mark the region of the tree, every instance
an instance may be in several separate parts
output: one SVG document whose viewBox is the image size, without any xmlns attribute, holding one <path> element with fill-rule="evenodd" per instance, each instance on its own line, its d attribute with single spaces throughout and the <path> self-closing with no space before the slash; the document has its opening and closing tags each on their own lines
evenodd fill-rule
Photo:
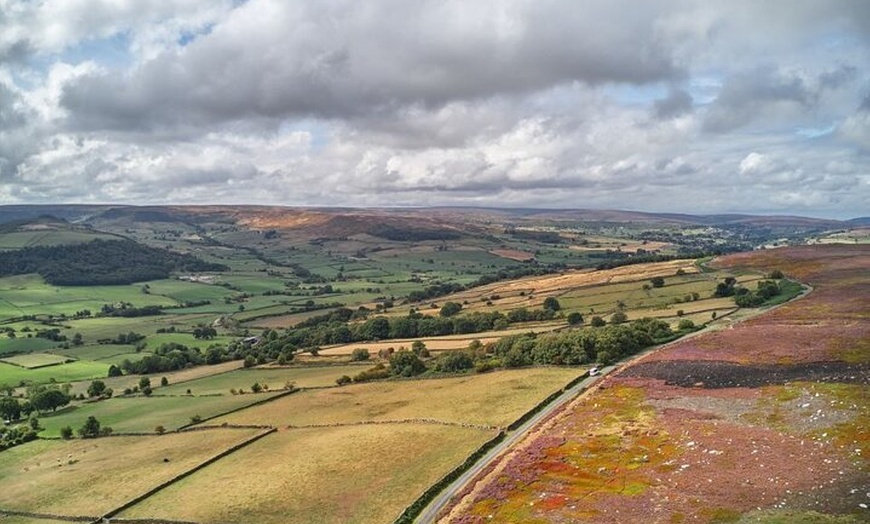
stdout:
<svg viewBox="0 0 870 524">
<path fill-rule="evenodd" d="M 109 366 L 108 373 L 108 377 L 115 377 L 122 376 L 122 370 L 117 366 L 113 364 Z"/>
<path fill-rule="evenodd" d="M 75 333 L 72 339 L 72 344 L 75 346 L 81 346 L 83 343 L 83 339 L 82 334 L 77 332 L 78 333 Z"/>
<path fill-rule="evenodd" d="M 252 392 L 255 393 L 259 393 L 263 391 L 263 387 L 257 382 L 255 382 L 251 387 Z"/>
<path fill-rule="evenodd" d="M 443 353 L 437 360 L 435 363 L 435 370 L 438 371 L 451 373 L 473 368 L 474 364 L 473 360 L 469 355 L 462 351 L 449 351 Z"/>
<path fill-rule="evenodd" d="M 660 288 L 664 286 L 665 282 L 664 278 L 662 277 L 654 277 L 649 280 L 654 288 Z"/>
<path fill-rule="evenodd" d="M 19 419 L 21 415 L 21 405 L 16 399 L 9 397 L 2 397 L 0 400 L 0 419 L 13 421 Z"/>
<path fill-rule="evenodd" d="M 194 329 L 193 334 L 194 338 L 198 339 L 209 340 L 214 339 L 217 335 L 217 331 L 213 327 L 207 326 L 201 326 Z"/>
<path fill-rule="evenodd" d="M 785 278 L 784 277 L 784 275 L 782 271 L 778 269 L 774 269 L 768 276 L 768 278 L 772 279 L 776 279 L 776 280 Z"/>
<path fill-rule="evenodd" d="M 543 304 L 543 309 L 553 311 L 558 311 L 562 308 L 559 302 L 555 297 L 547 297 Z"/>
<path fill-rule="evenodd" d="M 169 385 L 169 382 L 167 377 L 163 376 L 164 377 L 161 377 L 160 385 L 164 387 Z"/>
<path fill-rule="evenodd" d="M 440 316 L 447 318 L 455 315 L 459 313 L 462 309 L 462 304 L 455 302 L 446 302 L 442 307 L 439 312 Z"/>
<path fill-rule="evenodd" d="M 159 435 L 161 435 L 165 433 L 166 431 L 165 427 L 163 425 L 159 425 L 155 427 L 154 431 Z"/>
<path fill-rule="evenodd" d="M 139 382 L 139 386 L 140 390 L 144 390 L 145 388 L 149 388 L 151 385 L 150 377 L 144 376 L 140 378 Z"/>
<path fill-rule="evenodd" d="M 411 350 L 417 355 L 422 358 L 427 358 L 430 356 L 430 352 L 423 341 L 418 340 L 413 342 L 411 346 Z"/>
<path fill-rule="evenodd" d="M 627 315 L 622 311 L 617 311 L 611 316 L 610 323 L 615 325 L 623 323 L 627 321 Z"/>
<path fill-rule="evenodd" d="M 688 319 L 681 319 L 678 325 L 678 330 L 682 331 L 686 330 L 690 330 L 694 329 L 695 326 L 692 320 Z"/>
<path fill-rule="evenodd" d="M 390 370 L 392 374 L 407 377 L 414 376 L 426 371 L 426 366 L 418 356 L 411 351 L 405 350 L 394 353 L 390 358 Z"/>
<path fill-rule="evenodd" d="M 572 312 L 567 315 L 567 322 L 571 325 L 578 325 L 583 323 L 583 319 L 582 315 L 578 312 Z"/>
<path fill-rule="evenodd" d="M 49 410 L 54 411 L 59 407 L 69 404 L 71 398 L 61 390 L 57 389 L 47 389 L 37 393 L 31 397 L 30 402 L 34 409 L 38 411 L 45 411 Z"/>
<path fill-rule="evenodd" d="M 366 361 L 370 359 L 370 352 L 365 348 L 357 348 L 352 351 L 351 358 L 351 362 L 357 362 Z"/>
<path fill-rule="evenodd" d="M 590 325 L 593 327 L 601 327 L 606 325 L 606 321 L 601 317 L 599 316 L 593 316 L 591 320 Z"/>
<path fill-rule="evenodd" d="M 342 376 L 337 379 L 336 380 L 336 385 L 341 386 L 352 383 L 352 378 L 346 375 L 342 375 Z"/>
<path fill-rule="evenodd" d="M 103 381 L 99 380 L 95 380 L 88 386 L 87 392 L 89 397 L 99 397 L 103 395 L 107 389 L 106 385 Z"/>
<path fill-rule="evenodd" d="M 101 425 L 99 421 L 93 416 L 89 416 L 84 424 L 78 431 L 80 437 L 85 438 L 95 438 L 101 435 Z"/>
<path fill-rule="evenodd" d="M 70 440 L 73 436 L 73 430 L 69 425 L 65 426 L 60 429 L 60 433 L 61 437 L 65 440 Z"/>
</svg>

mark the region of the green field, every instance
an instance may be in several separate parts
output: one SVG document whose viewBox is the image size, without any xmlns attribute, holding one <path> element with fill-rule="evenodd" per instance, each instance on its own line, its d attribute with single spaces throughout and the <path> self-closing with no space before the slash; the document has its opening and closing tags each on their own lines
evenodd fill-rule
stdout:
<svg viewBox="0 0 870 524">
<path fill-rule="evenodd" d="M 45 353 L 29 353 L 29 354 L 13 356 L 0 359 L 0 362 L 14 365 L 25 368 L 31 369 L 55 365 L 61 364 L 67 361 L 70 357 Z"/>
<path fill-rule="evenodd" d="M 129 302 L 139 307 L 151 305 L 160 306 L 170 306 L 178 303 L 167 297 L 143 293 L 141 284 L 110 286 L 90 286 L 84 287 L 54 286 L 47 284 L 39 275 L 20 275 L 0 278 L 0 320 L 20 317 L 26 315 L 72 315 L 79 311 L 87 309 L 96 314 L 104 304 L 113 304 L 121 302 Z"/>
<path fill-rule="evenodd" d="M 161 396 L 145 397 L 117 398 L 71 407 L 52 415 L 40 417 L 40 425 L 46 429 L 40 432 L 41 436 L 59 436 L 61 428 L 67 425 L 75 429 L 80 427 L 89 416 L 95 416 L 103 425 L 112 427 L 115 432 L 151 433 L 159 424 L 169 431 L 191 423 L 191 417 L 198 416 L 204 419 L 272 397 L 278 393 L 262 393 L 257 394 L 217 396 L 213 397 L 165 397 Z"/>
<path fill-rule="evenodd" d="M 0 355 L 15 353 L 24 353 L 36 351 L 42 351 L 56 347 L 58 343 L 47 339 L 34 337 L 29 338 L 20 336 L 16 338 L 7 338 L 0 335 Z"/>
<path fill-rule="evenodd" d="M 83 360 L 104 360 L 122 354 L 128 354 L 134 351 L 134 346 L 130 345 L 105 344 L 101 345 L 88 345 L 55 350 L 54 353 L 71 357 Z"/>
<path fill-rule="evenodd" d="M 39 384 L 53 382 L 62 383 L 106 377 L 108 372 L 109 364 L 100 362 L 88 361 L 77 361 L 64 364 L 34 369 L 27 369 L 0 362 L 0 384 L 6 384 L 14 386 L 29 382 Z"/>
</svg>

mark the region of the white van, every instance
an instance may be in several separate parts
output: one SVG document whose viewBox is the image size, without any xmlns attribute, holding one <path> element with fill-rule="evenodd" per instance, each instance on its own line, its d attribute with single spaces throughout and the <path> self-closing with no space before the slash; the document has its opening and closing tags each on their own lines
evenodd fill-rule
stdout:
<svg viewBox="0 0 870 524">
<path fill-rule="evenodd" d="M 600 371 L 601 370 L 597 367 L 593 367 L 589 372 L 589 376 L 594 376 L 599 375 Z"/>
</svg>

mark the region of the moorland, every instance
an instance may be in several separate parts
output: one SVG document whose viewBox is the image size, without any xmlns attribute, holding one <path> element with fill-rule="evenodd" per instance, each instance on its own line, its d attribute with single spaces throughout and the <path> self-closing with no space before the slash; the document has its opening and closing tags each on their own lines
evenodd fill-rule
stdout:
<svg viewBox="0 0 870 524">
<path fill-rule="evenodd" d="M 628 212 L 466 209 L 307 209 L 246 206 L 0 206 L 0 406 L 4 420 L 0 441 L 0 521 L 26 523 L 110 519 L 160 519 L 171 522 L 394 522 L 418 498 L 595 367 L 617 365 L 616 371 L 528 438 L 524 461 L 552 457 L 546 465 L 506 466 L 507 474 L 478 483 L 446 518 L 474 522 L 490 514 L 522 519 L 607 518 L 601 508 L 618 507 L 638 522 L 651 514 L 633 507 L 666 506 L 667 518 L 738 519 L 752 510 L 822 511 L 843 519 L 862 518 L 856 497 L 843 504 L 808 505 L 773 490 L 736 504 L 738 478 L 705 472 L 729 497 L 710 501 L 710 490 L 664 505 L 681 485 L 673 475 L 691 469 L 677 459 L 720 428 L 746 451 L 745 438 L 813 438 L 822 432 L 843 436 L 842 447 L 866 440 L 867 326 L 867 220 L 837 221 L 787 217 L 657 215 Z M 785 411 L 818 393 L 831 402 L 852 402 L 821 423 L 796 429 Z M 864 456 L 847 453 L 835 461 L 848 475 L 824 493 L 859 489 Z M 719 452 L 709 469 L 751 463 L 754 457 L 731 456 L 718 441 L 703 448 Z M 724 392 L 741 400 L 741 413 L 717 413 Z M 777 476 L 789 479 L 789 465 L 776 454 Z M 782 380 L 779 365 L 803 367 Z M 654 465 L 671 477 L 650 481 Z M 668 344 L 625 366 L 634 355 Z M 543 500 L 548 513 L 538 515 L 534 500 Z M 221 491 L 220 501 L 197 494 Z"/>
</svg>

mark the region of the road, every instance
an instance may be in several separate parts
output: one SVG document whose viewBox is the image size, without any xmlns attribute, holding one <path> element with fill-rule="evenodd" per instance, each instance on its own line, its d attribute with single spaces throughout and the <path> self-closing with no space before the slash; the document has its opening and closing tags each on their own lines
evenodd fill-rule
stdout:
<svg viewBox="0 0 870 524">
<path fill-rule="evenodd" d="M 617 368 L 615 365 L 602 368 L 599 375 L 588 377 L 566 391 L 518 428 L 508 433 L 504 439 L 476 462 L 473 466 L 444 489 L 422 512 L 415 522 L 419 524 L 427 524 L 434 523 L 439 512 L 447 505 L 451 498 L 486 467 L 497 457 L 526 435 L 531 428 L 535 426 L 561 406 L 573 399 L 581 392 L 591 386 L 601 378 Z"/>
</svg>

